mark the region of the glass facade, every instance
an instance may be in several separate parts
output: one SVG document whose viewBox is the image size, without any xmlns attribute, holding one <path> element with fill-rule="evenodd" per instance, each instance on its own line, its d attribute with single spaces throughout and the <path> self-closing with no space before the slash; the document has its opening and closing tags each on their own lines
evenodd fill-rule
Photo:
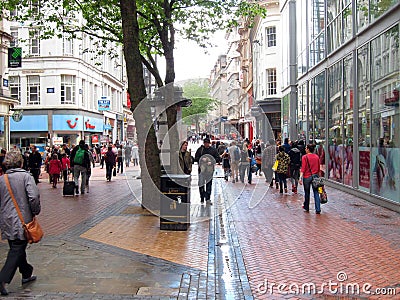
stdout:
<svg viewBox="0 0 400 300">
<path fill-rule="evenodd" d="M 321 0 L 308 0 L 309 32 L 309 42 L 310 40 L 309 49 L 309 66 L 310 68 L 321 62 L 325 57 L 325 1 Z"/>
<path fill-rule="evenodd" d="M 297 105 L 296 114 L 297 138 L 315 142 L 325 177 L 342 185 L 357 189 L 391 201 L 400 202 L 400 113 L 399 104 L 400 76 L 400 65 L 399 48 L 400 40 L 398 16 L 391 26 L 370 32 L 370 25 L 381 26 L 373 24 L 376 19 L 386 13 L 400 1 L 371 1 L 359 0 L 327 1 L 304 0 L 296 2 L 296 7 L 303 17 L 306 8 L 308 21 L 306 25 L 297 17 L 297 25 L 303 27 L 297 31 L 297 57 L 299 82 L 297 92 Z M 317 39 L 323 35 L 326 29 L 326 54 L 335 59 L 325 60 L 325 48 L 323 44 L 316 48 Z M 355 47 L 350 47 L 342 54 L 336 50 L 349 40 Z M 363 34 L 364 44 L 360 45 L 351 39 L 354 34 Z M 306 48 L 309 56 L 308 67 L 304 64 L 303 54 Z M 308 32 L 307 45 L 304 45 L 304 30 Z M 318 65 L 311 76 L 308 70 Z M 353 16 L 353 7 L 357 8 Z M 377 35 L 371 32 L 381 32 Z M 322 61 L 326 64 L 318 64 Z"/>
<path fill-rule="evenodd" d="M 371 41 L 371 54 L 370 58 L 371 62 L 371 155 L 370 171 L 371 177 L 371 192 L 389 199 L 400 201 L 400 133 L 399 129 L 400 125 L 399 96 L 400 84 L 399 61 L 399 26 L 396 26 Z"/>
</svg>

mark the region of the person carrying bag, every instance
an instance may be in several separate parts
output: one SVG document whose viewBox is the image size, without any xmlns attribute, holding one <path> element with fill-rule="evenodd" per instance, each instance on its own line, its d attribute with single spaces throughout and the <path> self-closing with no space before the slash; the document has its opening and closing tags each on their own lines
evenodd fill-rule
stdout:
<svg viewBox="0 0 400 300">
<path fill-rule="evenodd" d="M 306 147 L 306 155 L 303 155 L 302 162 L 300 180 L 303 179 L 298 183 L 302 184 L 303 182 L 305 197 L 303 206 L 304 212 L 309 212 L 310 193 L 312 187 L 314 197 L 315 207 L 316 214 L 321 214 L 320 199 L 318 191 L 318 188 L 313 186 L 312 183 L 316 174 L 319 178 L 318 174 L 320 169 L 320 164 L 318 155 L 314 154 L 315 146 L 314 144 L 308 144 Z"/>
<path fill-rule="evenodd" d="M 41 210 L 39 190 L 35 183 L 35 179 L 26 171 L 22 169 L 23 161 L 21 153 L 17 150 L 11 150 L 6 155 L 4 162 L 7 169 L 6 176 L 0 177 L 0 227 L 2 239 L 7 240 L 10 248 L 4 265 L 0 272 L 0 291 L 1 295 L 7 295 L 8 293 L 5 285 L 11 282 L 18 268 L 22 276 L 22 285 L 37 279 L 33 274 L 33 267 L 27 262 L 26 255 L 26 248 L 30 238 L 25 236 L 25 231 L 18 213 L 17 208 L 19 208 L 23 222 L 28 224 L 31 223 L 35 216 L 39 214 Z"/>
</svg>

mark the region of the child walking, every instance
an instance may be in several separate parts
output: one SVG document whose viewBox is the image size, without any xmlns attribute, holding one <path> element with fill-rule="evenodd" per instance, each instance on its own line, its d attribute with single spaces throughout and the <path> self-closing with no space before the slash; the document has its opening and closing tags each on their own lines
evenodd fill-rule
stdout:
<svg viewBox="0 0 400 300">
<path fill-rule="evenodd" d="M 53 153 L 52 158 L 49 163 L 49 173 L 52 178 L 53 188 L 56 188 L 58 180 L 62 171 L 62 165 L 59 159 L 58 158 L 57 154 Z"/>
</svg>

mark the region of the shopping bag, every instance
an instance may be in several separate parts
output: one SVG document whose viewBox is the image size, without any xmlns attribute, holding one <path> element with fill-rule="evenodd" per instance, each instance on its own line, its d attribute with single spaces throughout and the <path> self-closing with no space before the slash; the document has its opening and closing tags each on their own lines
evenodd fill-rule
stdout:
<svg viewBox="0 0 400 300">
<path fill-rule="evenodd" d="M 272 169 L 275 173 L 276 172 L 278 167 L 279 162 L 277 159 L 272 167 Z"/>
</svg>

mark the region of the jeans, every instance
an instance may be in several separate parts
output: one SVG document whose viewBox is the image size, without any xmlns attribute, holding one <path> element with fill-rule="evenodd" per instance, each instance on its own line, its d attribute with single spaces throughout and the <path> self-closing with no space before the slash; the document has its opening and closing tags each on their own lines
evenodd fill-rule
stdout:
<svg viewBox="0 0 400 300">
<path fill-rule="evenodd" d="M 240 166 L 239 173 L 240 171 L 240 178 L 243 183 L 244 181 L 245 174 L 247 171 L 248 179 L 248 183 L 252 184 L 251 183 L 252 179 L 252 174 L 251 170 L 250 163 L 245 164 L 241 163 Z"/>
<path fill-rule="evenodd" d="M 41 172 L 41 169 L 39 168 L 32 168 L 31 167 L 30 172 L 32 175 L 34 179 L 36 184 L 40 183 L 39 182 L 39 176 Z"/>
<path fill-rule="evenodd" d="M 201 201 L 206 200 L 210 200 L 211 196 L 212 184 L 213 173 L 201 172 L 200 172 L 198 176 L 198 184 L 200 193 Z"/>
<path fill-rule="evenodd" d="M 111 180 L 112 177 L 112 173 L 114 165 L 115 164 L 111 163 L 106 162 L 106 178 L 110 180 Z"/>
<path fill-rule="evenodd" d="M 303 178 L 303 183 L 305 195 L 304 205 L 304 209 L 307 211 L 309 210 L 310 196 L 310 192 L 312 188 L 313 190 L 314 196 L 315 208 L 316 212 L 320 212 L 321 211 L 320 204 L 320 199 L 318 191 L 318 189 L 314 189 L 312 186 L 311 181 L 312 183 L 312 177 L 307 177 L 309 178 Z"/>
<path fill-rule="evenodd" d="M 287 177 L 286 173 L 277 173 L 279 181 L 280 190 L 282 193 L 283 189 L 283 188 L 287 189 Z"/>
<path fill-rule="evenodd" d="M 123 172 L 123 159 L 122 157 L 118 157 L 117 160 L 118 168 L 117 166 L 117 171 L 119 174 L 120 170 L 122 174 Z"/>
<path fill-rule="evenodd" d="M 78 188 L 79 184 L 79 178 L 81 175 L 81 193 L 83 193 L 85 192 L 86 180 L 86 172 L 87 172 L 86 168 L 80 165 L 74 165 L 74 180 L 76 189 Z"/>
<path fill-rule="evenodd" d="M 130 165 L 131 158 L 128 154 L 128 157 L 126 154 L 125 159 L 126 168 L 127 167 L 131 166 Z"/>
<path fill-rule="evenodd" d="M 291 179 L 292 186 L 295 186 L 297 190 L 300 173 L 300 170 L 296 169 L 292 169 L 294 170 L 291 170 L 291 176 L 290 181 Z"/>
<path fill-rule="evenodd" d="M 4 282 L 9 284 L 12 280 L 14 276 L 17 269 L 18 268 L 24 279 L 31 277 L 33 272 L 33 268 L 27 261 L 26 257 L 26 253 L 27 241 L 25 240 L 8 240 L 9 247 L 9 251 L 4 265 L 0 273 L 0 282 Z"/>
</svg>

